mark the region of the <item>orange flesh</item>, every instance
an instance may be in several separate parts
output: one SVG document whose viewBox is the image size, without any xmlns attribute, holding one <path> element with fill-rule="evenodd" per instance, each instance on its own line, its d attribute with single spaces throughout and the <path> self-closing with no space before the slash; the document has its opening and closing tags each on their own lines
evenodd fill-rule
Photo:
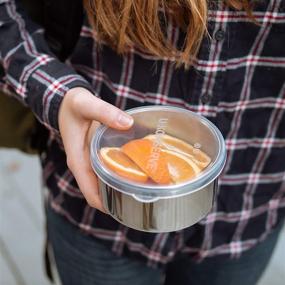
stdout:
<svg viewBox="0 0 285 285">
<path fill-rule="evenodd" d="M 143 170 L 153 181 L 159 184 L 168 184 L 172 183 L 167 164 L 165 153 L 161 152 L 159 148 L 155 146 L 153 142 L 149 140 L 145 139 L 136 139 L 138 140 L 133 140 L 127 143 L 121 147 L 122 151 Z"/>
<path fill-rule="evenodd" d="M 102 148 L 100 151 L 105 164 L 112 170 L 123 177 L 136 182 L 145 183 L 150 183 L 152 181 L 158 184 L 167 185 L 175 183 L 176 184 L 184 182 L 192 179 L 202 171 L 211 161 L 207 154 L 202 151 L 183 141 L 167 135 L 161 137 L 161 145 L 158 146 L 155 135 L 150 135 L 144 138 L 130 141 L 120 148 Z"/>
<path fill-rule="evenodd" d="M 176 183 L 181 183 L 194 178 L 196 176 L 195 172 L 191 166 L 183 159 L 172 154 L 168 153 L 166 153 L 166 159 L 168 163 L 168 167 L 171 175 L 172 180 Z"/>
<path fill-rule="evenodd" d="M 188 154 L 196 159 L 201 162 L 207 162 L 207 160 L 203 154 L 204 153 L 200 150 L 196 148 L 195 148 L 189 144 L 186 146 L 176 141 L 173 141 L 167 138 L 164 138 L 163 141 L 167 144 L 171 146 L 175 147 Z"/>
<path fill-rule="evenodd" d="M 141 169 L 130 159 L 121 151 L 117 150 L 111 150 L 108 152 L 108 156 L 113 160 L 114 160 L 121 165 L 125 167 L 135 169 L 141 171 Z"/>
<path fill-rule="evenodd" d="M 143 173 L 141 169 L 120 150 L 116 149 L 112 149 L 108 151 L 108 157 L 113 161 L 121 165 L 120 169 L 115 163 L 113 163 L 105 159 L 101 154 L 101 156 L 106 165 L 112 170 L 123 177 L 124 177 L 136 182 L 140 182 L 145 183 L 148 179 L 147 174 Z M 128 170 L 135 170 L 141 173 L 135 173 L 131 171 Z"/>
</svg>

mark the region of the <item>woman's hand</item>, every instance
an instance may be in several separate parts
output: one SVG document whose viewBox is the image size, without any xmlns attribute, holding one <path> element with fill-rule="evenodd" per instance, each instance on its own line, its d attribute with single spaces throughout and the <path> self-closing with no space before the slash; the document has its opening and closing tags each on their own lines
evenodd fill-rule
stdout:
<svg viewBox="0 0 285 285">
<path fill-rule="evenodd" d="M 82 193 L 90 206 L 94 207 L 104 212 L 105 212 L 100 198 L 98 189 L 97 178 L 90 164 L 90 155 L 89 151 L 90 141 L 96 129 L 101 123 L 113 128 L 124 130 L 130 128 L 133 123 L 132 117 L 110 104 L 96 97 L 86 89 L 78 87 L 72 89 L 67 92 L 61 104 L 59 112 L 59 127 L 65 150 L 67 157 L 67 164 L 74 176 Z"/>
</svg>

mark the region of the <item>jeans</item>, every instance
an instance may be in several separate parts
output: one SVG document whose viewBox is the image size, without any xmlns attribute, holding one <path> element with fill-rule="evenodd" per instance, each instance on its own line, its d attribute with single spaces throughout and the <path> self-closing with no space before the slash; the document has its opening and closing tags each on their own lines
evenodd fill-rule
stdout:
<svg viewBox="0 0 285 285">
<path fill-rule="evenodd" d="M 48 208 L 47 213 L 48 236 L 52 246 L 58 272 L 63 285 L 157 285 L 161 284 L 168 285 L 238 285 L 242 284 L 247 285 L 252 285 L 257 284 L 269 261 L 282 227 L 281 225 L 263 242 L 244 253 L 240 259 L 231 259 L 221 256 L 210 258 L 198 264 L 192 261 L 188 258 L 180 258 L 169 264 L 165 270 L 151 268 L 147 267 L 144 263 L 124 257 L 119 257 L 112 253 L 111 250 L 99 242 L 95 238 L 82 234 L 77 228 L 55 213 Z"/>
</svg>

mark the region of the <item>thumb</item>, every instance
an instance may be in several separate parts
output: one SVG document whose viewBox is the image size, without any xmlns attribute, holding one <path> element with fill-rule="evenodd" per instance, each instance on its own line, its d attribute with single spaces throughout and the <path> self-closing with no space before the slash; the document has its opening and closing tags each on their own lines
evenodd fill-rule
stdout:
<svg viewBox="0 0 285 285">
<path fill-rule="evenodd" d="M 76 109 L 84 119 L 91 120 L 95 120 L 108 126 L 117 129 L 128 129 L 132 126 L 133 122 L 133 118 L 129 115 L 118 108 L 94 96 L 93 94 L 86 90 L 87 93 L 90 93 L 86 96 L 78 96 L 78 104 L 76 104 Z"/>
</svg>

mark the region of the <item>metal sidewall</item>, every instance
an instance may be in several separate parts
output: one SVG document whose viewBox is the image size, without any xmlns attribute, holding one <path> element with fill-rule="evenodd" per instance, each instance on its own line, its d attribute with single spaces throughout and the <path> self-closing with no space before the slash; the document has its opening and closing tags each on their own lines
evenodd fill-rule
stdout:
<svg viewBox="0 0 285 285">
<path fill-rule="evenodd" d="M 196 223 L 208 214 L 213 205 L 217 180 L 214 181 L 200 190 L 180 197 L 170 198 L 166 199 L 162 198 L 157 201 L 148 203 L 139 202 L 130 195 L 118 191 L 109 186 L 99 179 L 99 190 L 102 197 L 104 207 L 115 220 L 129 227 L 137 230 L 156 233 L 163 232 L 168 232 L 180 230 L 188 227 Z"/>
</svg>

